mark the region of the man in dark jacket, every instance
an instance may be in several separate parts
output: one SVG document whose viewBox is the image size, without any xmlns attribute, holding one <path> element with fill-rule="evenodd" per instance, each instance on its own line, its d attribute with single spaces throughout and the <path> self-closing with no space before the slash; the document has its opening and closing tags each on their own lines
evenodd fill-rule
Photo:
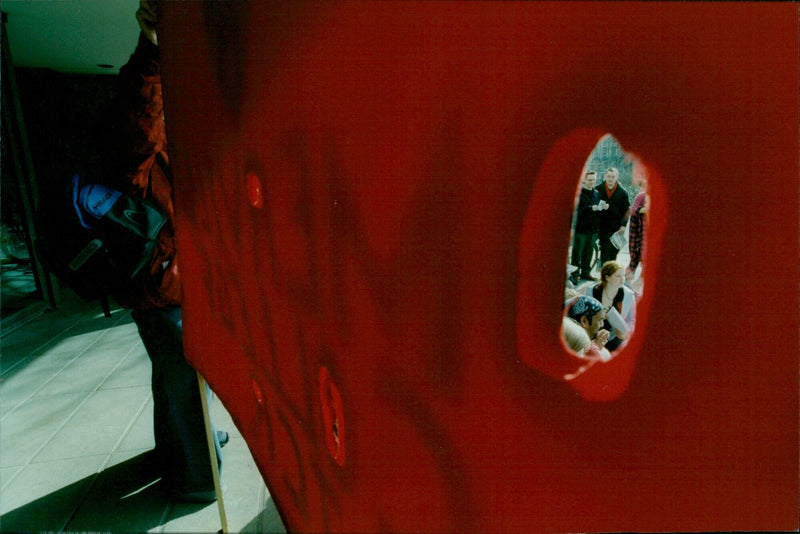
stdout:
<svg viewBox="0 0 800 534">
<path fill-rule="evenodd" d="M 576 211 L 576 222 L 571 255 L 571 265 L 578 269 L 570 276 L 570 281 L 574 284 L 578 283 L 579 279 L 595 280 L 591 275 L 591 261 L 598 230 L 599 195 L 595 188 L 598 174 L 594 171 L 588 171 L 584 178 Z"/>
<path fill-rule="evenodd" d="M 601 202 L 607 203 L 608 207 L 600 211 L 598 230 L 601 253 L 601 264 L 616 260 L 619 251 L 610 240 L 615 233 L 624 234 L 627 222 L 630 203 L 627 191 L 618 183 L 619 173 L 618 168 L 610 167 L 605 173 L 604 182 L 596 187 Z"/>
<path fill-rule="evenodd" d="M 197 376 L 184 357 L 182 342 L 181 304 L 182 298 L 173 221 L 172 185 L 168 164 L 160 75 L 159 52 L 156 35 L 157 4 L 151 0 L 141 2 L 136 15 L 141 31 L 136 49 L 126 65 L 121 68 L 117 82 L 117 91 L 108 114 L 103 156 L 108 185 L 151 202 L 167 215 L 168 220 L 159 235 L 158 247 L 144 275 L 137 283 L 114 296 L 123 306 L 133 309 L 132 315 L 152 364 L 152 385 L 154 409 L 155 450 L 163 481 L 178 500 L 201 502 L 214 501 L 216 497 Z M 217 464 L 221 468 L 221 446 L 229 439 L 226 432 L 212 432 L 217 455 Z"/>
</svg>

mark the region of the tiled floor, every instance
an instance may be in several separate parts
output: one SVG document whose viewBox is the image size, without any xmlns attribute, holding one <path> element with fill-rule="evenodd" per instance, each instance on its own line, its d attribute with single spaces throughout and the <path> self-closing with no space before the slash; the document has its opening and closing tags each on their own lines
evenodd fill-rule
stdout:
<svg viewBox="0 0 800 534">
<path fill-rule="evenodd" d="M 103 316 L 99 306 L 66 295 L 57 310 L 44 312 L 2 331 L 0 362 L 0 531 L 218 532 L 221 525 L 217 504 L 185 504 L 171 501 L 150 466 L 150 451 L 154 447 L 150 382 L 150 363 L 128 311 L 113 308 L 111 319 Z M 223 451 L 224 500 L 229 532 L 285 532 L 282 524 L 247 447 L 221 403 L 215 399 L 211 403 L 211 413 L 217 427 L 229 431 L 231 439 Z"/>
</svg>

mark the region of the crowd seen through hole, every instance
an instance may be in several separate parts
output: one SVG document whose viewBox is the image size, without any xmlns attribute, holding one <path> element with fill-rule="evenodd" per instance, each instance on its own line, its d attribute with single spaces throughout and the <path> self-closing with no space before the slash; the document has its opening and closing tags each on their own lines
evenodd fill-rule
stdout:
<svg viewBox="0 0 800 534">
<path fill-rule="evenodd" d="M 625 152 L 613 136 L 607 134 L 599 141 L 586 162 L 579 182 L 567 259 L 566 276 L 561 335 L 568 349 L 586 363 L 575 372 L 564 376 L 565 380 L 572 380 L 596 364 L 610 361 L 622 350 L 634 331 L 636 320 L 636 307 L 644 289 L 643 267 L 645 259 L 646 231 L 650 200 L 647 190 L 647 173 L 643 164 Z"/>
</svg>

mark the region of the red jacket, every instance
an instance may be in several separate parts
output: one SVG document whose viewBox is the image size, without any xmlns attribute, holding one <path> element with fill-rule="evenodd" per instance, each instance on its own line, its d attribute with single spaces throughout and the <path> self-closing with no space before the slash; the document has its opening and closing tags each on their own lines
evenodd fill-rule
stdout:
<svg viewBox="0 0 800 534">
<path fill-rule="evenodd" d="M 160 233 L 157 249 L 146 274 L 137 284 L 114 297 L 124 306 L 134 308 L 148 308 L 180 305 L 182 298 L 177 259 L 171 179 L 156 159 L 159 153 L 167 163 L 165 126 L 164 122 L 158 47 L 140 35 L 137 47 L 126 65 L 121 68 L 118 78 L 117 93 L 112 105 L 107 149 L 104 155 L 110 185 L 128 193 L 148 200 L 159 206 L 169 219 Z"/>
</svg>

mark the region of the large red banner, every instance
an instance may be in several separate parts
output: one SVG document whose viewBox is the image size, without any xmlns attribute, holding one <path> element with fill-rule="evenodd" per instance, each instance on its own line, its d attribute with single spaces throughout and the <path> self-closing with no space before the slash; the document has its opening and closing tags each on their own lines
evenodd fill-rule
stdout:
<svg viewBox="0 0 800 534">
<path fill-rule="evenodd" d="M 162 41 L 167 126 L 175 177 L 178 236 L 185 297 L 184 323 L 187 354 L 233 415 L 290 531 L 594 531 L 789 530 L 798 528 L 798 209 L 798 5 L 793 3 L 497 3 L 493 2 L 235 3 L 166 2 L 159 35 Z M 573 363 L 559 338 L 567 252 L 576 188 L 587 157 L 601 136 L 610 132 L 647 167 L 651 202 L 644 269 L 645 285 L 633 336 L 617 357 L 569 383 L 562 376 Z"/>
</svg>

